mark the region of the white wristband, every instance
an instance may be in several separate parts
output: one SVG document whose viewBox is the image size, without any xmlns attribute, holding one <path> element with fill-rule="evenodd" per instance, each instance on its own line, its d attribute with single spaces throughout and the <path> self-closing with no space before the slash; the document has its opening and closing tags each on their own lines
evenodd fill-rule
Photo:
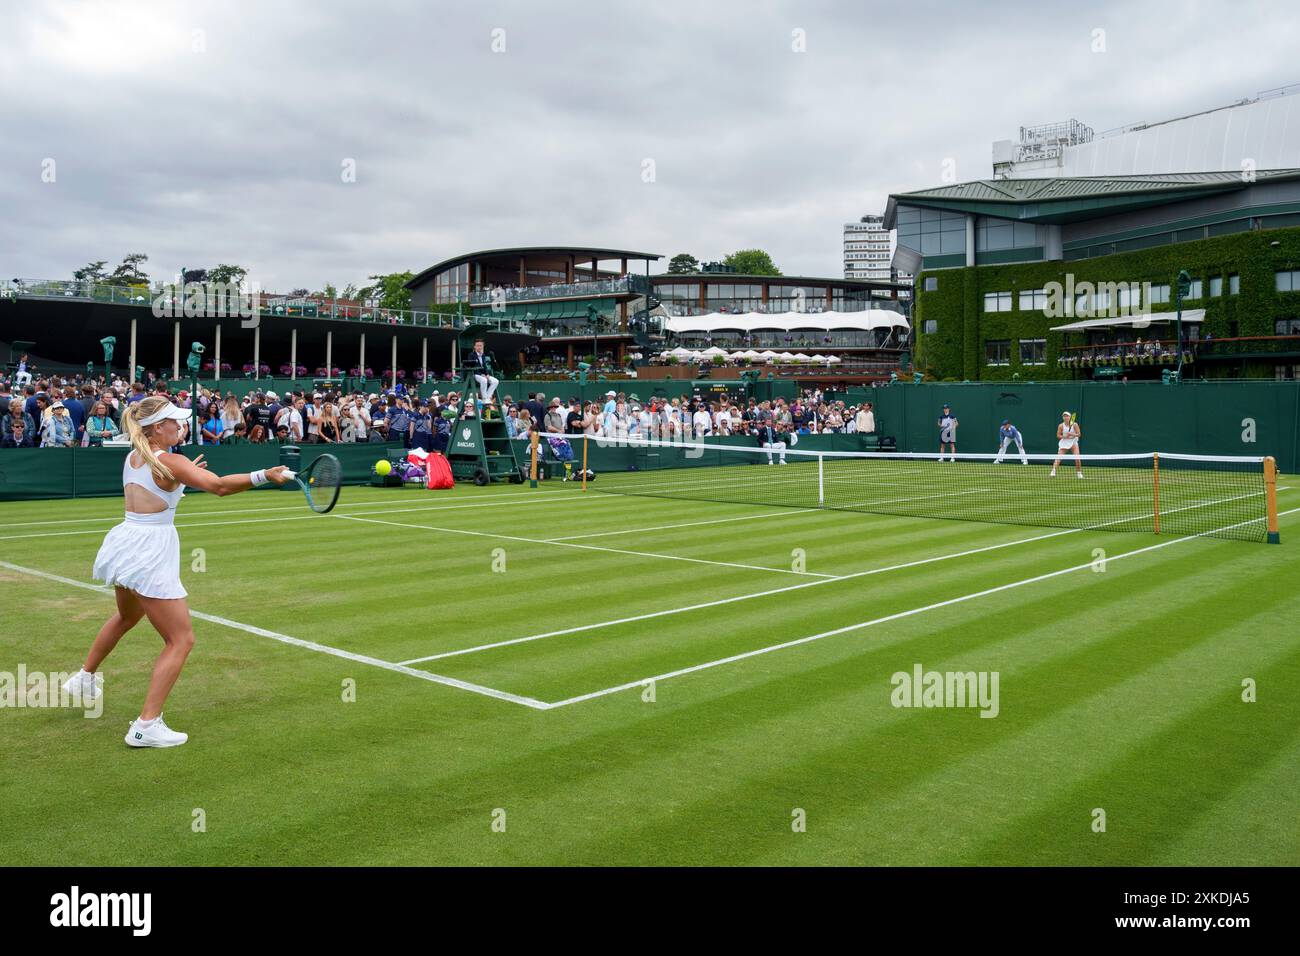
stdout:
<svg viewBox="0 0 1300 956">
<path fill-rule="evenodd" d="M 258 487 L 267 483 L 266 470 L 263 469 L 249 473 L 250 480 L 253 487 Z"/>
</svg>

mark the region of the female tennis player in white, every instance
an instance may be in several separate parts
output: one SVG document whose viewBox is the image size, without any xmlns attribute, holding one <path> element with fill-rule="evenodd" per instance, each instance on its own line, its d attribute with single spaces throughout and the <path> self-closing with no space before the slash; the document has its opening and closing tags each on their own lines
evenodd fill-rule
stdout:
<svg viewBox="0 0 1300 956">
<path fill-rule="evenodd" d="M 1076 478 L 1083 478 L 1079 446 L 1081 432 L 1078 423 L 1074 421 L 1070 411 L 1063 412 L 1062 421 L 1057 427 L 1058 453 L 1053 463 L 1050 476 L 1055 478 L 1057 468 L 1062 458 L 1068 453 L 1072 451 L 1075 459 L 1076 473 Z"/>
<path fill-rule="evenodd" d="M 186 486 L 225 497 L 270 482 L 282 484 L 291 479 L 283 466 L 246 474 L 219 476 L 209 473 L 201 455 L 193 460 L 166 450 L 180 442 L 191 413 L 172 404 L 165 396 L 151 396 L 129 407 L 122 415 L 123 426 L 133 445 L 123 465 L 125 520 L 108 532 L 95 560 L 93 577 L 115 587 L 117 610 L 101 628 L 88 653 L 83 668 L 65 684 L 71 694 L 79 691 L 85 699 L 96 695 L 102 682 L 96 671 L 121 638 L 145 616 L 162 637 L 165 645 L 155 664 L 142 711 L 129 730 L 124 741 L 132 747 L 170 747 L 185 743 L 188 735 L 171 730 L 162 719 L 162 707 L 195 641 L 185 591 L 179 579 L 179 540 L 174 524 L 175 511 Z"/>
</svg>

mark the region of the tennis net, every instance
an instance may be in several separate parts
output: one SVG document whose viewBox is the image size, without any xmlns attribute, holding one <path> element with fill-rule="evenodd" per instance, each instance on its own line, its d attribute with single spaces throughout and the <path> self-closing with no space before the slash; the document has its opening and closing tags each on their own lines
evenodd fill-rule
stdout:
<svg viewBox="0 0 1300 956">
<path fill-rule="evenodd" d="M 1010 455 L 1000 462 L 997 455 L 809 451 L 791 447 L 596 439 L 571 435 L 576 474 L 580 474 L 584 440 L 596 473 L 588 488 L 604 493 L 800 508 L 818 508 L 914 517 L 939 518 L 1050 527 L 1156 533 L 1176 536 L 1201 535 L 1252 541 L 1276 540 L 1275 472 L 1272 458 L 1154 453 L 1082 456 L 1078 479 L 1073 455 L 1063 458 L 1053 474 L 1054 455 Z"/>
</svg>

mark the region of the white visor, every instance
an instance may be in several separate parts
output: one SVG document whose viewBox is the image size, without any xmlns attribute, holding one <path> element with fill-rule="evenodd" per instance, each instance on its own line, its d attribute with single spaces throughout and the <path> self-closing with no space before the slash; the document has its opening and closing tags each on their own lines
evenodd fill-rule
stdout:
<svg viewBox="0 0 1300 956">
<path fill-rule="evenodd" d="M 169 402 L 166 406 L 155 413 L 140 420 L 139 425 L 148 426 L 169 418 L 181 422 L 188 422 L 191 416 L 190 411 L 180 408 Z"/>
</svg>

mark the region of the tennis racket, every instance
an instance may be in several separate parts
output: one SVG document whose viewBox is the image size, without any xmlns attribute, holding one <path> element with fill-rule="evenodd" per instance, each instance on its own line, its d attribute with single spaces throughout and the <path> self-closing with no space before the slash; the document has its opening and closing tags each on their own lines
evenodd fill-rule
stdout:
<svg viewBox="0 0 1300 956">
<path fill-rule="evenodd" d="M 287 471 L 288 476 L 297 482 L 304 494 L 310 508 L 315 512 L 323 514 L 332 510 L 338 500 L 341 484 L 341 466 L 337 458 L 330 454 L 321 454 L 300 472 Z"/>
</svg>

